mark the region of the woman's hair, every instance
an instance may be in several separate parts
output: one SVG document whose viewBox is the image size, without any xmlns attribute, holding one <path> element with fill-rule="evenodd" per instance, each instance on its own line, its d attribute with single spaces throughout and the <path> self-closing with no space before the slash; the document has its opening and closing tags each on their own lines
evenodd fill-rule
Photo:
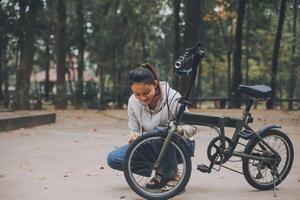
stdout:
<svg viewBox="0 0 300 200">
<path fill-rule="evenodd" d="M 156 79 L 158 82 L 158 76 L 156 71 L 154 67 L 154 66 L 151 65 L 147 63 L 143 64 L 139 67 L 135 69 L 130 71 L 129 76 L 130 85 L 132 85 L 134 83 L 141 83 L 141 82 L 149 84 L 153 84 L 155 81 Z"/>
<path fill-rule="evenodd" d="M 144 63 L 139 67 L 135 69 L 130 71 L 129 76 L 130 85 L 134 84 L 135 83 L 143 83 L 141 82 L 148 84 L 154 84 L 155 80 L 157 80 L 158 82 L 158 90 L 160 93 L 160 90 L 158 76 L 157 72 L 154 66 L 151 65 L 147 63 Z"/>
</svg>

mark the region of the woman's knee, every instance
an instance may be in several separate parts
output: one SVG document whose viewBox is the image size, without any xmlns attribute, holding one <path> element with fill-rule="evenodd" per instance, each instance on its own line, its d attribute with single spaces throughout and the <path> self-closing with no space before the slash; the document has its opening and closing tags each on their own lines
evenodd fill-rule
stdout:
<svg viewBox="0 0 300 200">
<path fill-rule="evenodd" d="M 123 170 L 123 165 L 121 161 L 119 160 L 115 154 L 115 151 L 110 152 L 107 156 L 107 162 L 108 166 L 112 168 L 113 169 L 119 170 Z"/>
<path fill-rule="evenodd" d="M 116 162 L 116 158 L 115 160 L 113 152 L 110 152 L 107 156 L 107 163 L 111 168 L 115 169 L 117 164 Z"/>
<path fill-rule="evenodd" d="M 107 156 L 107 163 L 111 168 L 113 164 L 112 165 L 113 161 L 112 152 L 110 152 Z"/>
</svg>

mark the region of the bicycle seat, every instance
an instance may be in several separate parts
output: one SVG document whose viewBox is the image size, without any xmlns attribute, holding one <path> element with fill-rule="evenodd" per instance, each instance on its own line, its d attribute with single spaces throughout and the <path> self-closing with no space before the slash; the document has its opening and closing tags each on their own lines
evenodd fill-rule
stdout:
<svg viewBox="0 0 300 200">
<path fill-rule="evenodd" d="M 265 98 L 270 97 L 272 93 L 272 89 L 268 86 L 264 85 L 259 85 L 251 86 L 243 85 L 239 85 L 239 88 L 238 88 L 240 92 L 251 96 L 257 98 Z"/>
</svg>

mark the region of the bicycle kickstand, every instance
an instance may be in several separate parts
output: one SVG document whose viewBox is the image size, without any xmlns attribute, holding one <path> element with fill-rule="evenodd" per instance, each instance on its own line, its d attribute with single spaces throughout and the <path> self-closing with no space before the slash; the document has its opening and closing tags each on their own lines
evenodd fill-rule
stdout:
<svg viewBox="0 0 300 200">
<path fill-rule="evenodd" d="M 281 180 L 278 172 L 276 167 L 272 166 L 272 171 L 271 172 L 273 179 L 273 192 L 275 199 L 277 196 L 276 191 L 277 189 L 275 183 L 276 176 L 278 180 L 279 181 L 281 182 Z"/>
</svg>

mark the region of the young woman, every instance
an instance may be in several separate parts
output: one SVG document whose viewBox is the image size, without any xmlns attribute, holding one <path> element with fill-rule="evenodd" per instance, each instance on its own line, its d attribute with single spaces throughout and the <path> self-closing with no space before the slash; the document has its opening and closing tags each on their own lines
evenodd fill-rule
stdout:
<svg viewBox="0 0 300 200">
<path fill-rule="evenodd" d="M 118 170 L 123 170 L 123 161 L 128 147 L 139 135 L 151 131 L 160 130 L 157 128 L 166 126 L 171 119 L 171 116 L 175 116 L 180 104 L 178 102 L 181 96 L 177 91 L 169 87 L 168 83 L 164 82 L 159 82 L 157 74 L 153 66 L 146 64 L 142 64 L 141 66 L 131 71 L 129 77 L 132 94 L 128 102 L 128 112 L 129 120 L 128 124 L 130 131 L 128 138 L 128 143 L 109 153 L 107 159 L 108 165 L 112 168 Z M 149 181 L 146 186 L 149 189 L 156 189 L 171 186 L 176 183 L 180 177 L 177 173 L 177 165 L 176 156 L 174 159 L 172 153 L 167 155 L 166 161 L 156 174 L 156 176 Z M 179 127 L 178 125 L 177 132 L 185 137 L 193 151 L 194 151 L 194 142 L 192 137 L 196 132 L 196 126 L 184 125 Z"/>
</svg>

